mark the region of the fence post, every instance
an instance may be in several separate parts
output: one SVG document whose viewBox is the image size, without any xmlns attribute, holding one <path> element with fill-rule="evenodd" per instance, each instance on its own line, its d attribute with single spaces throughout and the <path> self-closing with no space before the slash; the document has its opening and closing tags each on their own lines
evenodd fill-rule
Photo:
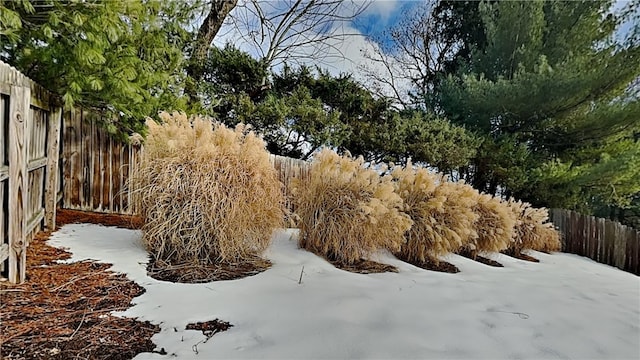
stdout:
<svg viewBox="0 0 640 360">
<path fill-rule="evenodd" d="M 45 225 L 48 230 L 55 230 L 56 209 L 58 185 L 59 145 L 60 130 L 61 128 L 62 108 L 58 107 L 52 111 L 49 120 L 49 127 L 47 137 L 47 160 L 45 190 Z"/>
<path fill-rule="evenodd" d="M 19 86 L 11 86 L 11 93 L 9 111 L 9 281 L 13 283 L 24 283 L 26 272 L 26 225 L 25 212 L 28 200 L 26 192 L 28 187 L 27 170 L 27 149 L 25 139 L 26 124 L 29 120 L 31 92 L 29 87 Z"/>
</svg>

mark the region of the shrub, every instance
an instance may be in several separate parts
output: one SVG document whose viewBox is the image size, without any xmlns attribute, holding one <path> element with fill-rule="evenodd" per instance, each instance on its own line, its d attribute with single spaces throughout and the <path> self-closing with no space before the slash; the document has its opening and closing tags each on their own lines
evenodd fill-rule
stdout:
<svg viewBox="0 0 640 360">
<path fill-rule="evenodd" d="M 510 246 L 513 236 L 516 223 L 516 216 L 507 203 L 496 197 L 486 194 L 479 194 L 477 198 L 477 202 L 472 210 L 479 216 L 474 225 L 478 237 L 471 241 L 467 247 L 462 250 L 467 250 L 474 254 L 477 252 L 497 252 L 505 250 Z"/>
<path fill-rule="evenodd" d="M 559 251 L 561 247 L 560 236 L 556 229 L 554 228 L 552 223 L 548 222 L 548 210 L 545 208 L 534 208 L 528 203 L 511 199 L 508 203 L 513 212 L 516 216 L 516 224 L 514 230 L 514 236 L 508 251 L 516 255 L 520 255 L 521 251 L 527 249 L 550 252 L 551 251 Z"/>
<path fill-rule="evenodd" d="M 330 150 L 324 149 L 315 157 L 310 169 L 308 178 L 306 182 L 294 181 L 294 190 L 297 214 L 299 218 L 301 232 L 299 240 L 300 247 L 345 265 L 349 265 L 366 258 L 374 251 L 385 248 L 397 251 L 404 241 L 404 234 L 411 226 L 411 221 L 408 216 L 399 211 L 402 206 L 402 200 L 394 191 L 390 176 L 380 176 L 374 169 L 364 167 L 362 158 L 354 159 L 348 155 L 342 157 Z"/>
<path fill-rule="evenodd" d="M 268 246 L 273 230 L 281 226 L 283 221 L 283 202 L 282 185 L 269 161 L 269 155 L 265 148 L 265 143 L 245 126 L 240 125 L 233 130 L 200 118 L 188 119 L 186 115 L 161 113 L 160 117 L 164 123 L 160 125 L 149 119 L 147 123 L 150 132 L 145 144 L 144 157 L 136 177 L 137 181 L 136 200 L 144 220 L 143 231 L 143 241 L 156 260 L 172 264 L 195 264 L 206 265 L 223 262 L 235 262 L 255 258 Z"/>
<path fill-rule="evenodd" d="M 478 216 L 472 211 L 472 207 L 477 203 L 478 192 L 467 184 L 450 182 L 442 175 L 437 175 L 430 173 L 424 168 L 413 169 L 410 162 L 406 167 L 395 167 L 391 173 L 395 179 L 396 191 L 404 201 L 404 211 L 413 220 L 414 224 L 406 236 L 407 241 L 396 255 L 403 260 L 414 263 L 429 261 L 438 263 L 438 257 L 447 253 L 457 251 L 477 236 L 473 226 Z"/>
</svg>

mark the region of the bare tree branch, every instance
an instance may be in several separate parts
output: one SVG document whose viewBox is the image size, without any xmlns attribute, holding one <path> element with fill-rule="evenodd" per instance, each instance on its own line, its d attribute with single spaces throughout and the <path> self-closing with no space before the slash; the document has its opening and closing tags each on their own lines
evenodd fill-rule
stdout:
<svg viewBox="0 0 640 360">
<path fill-rule="evenodd" d="M 342 55 L 335 44 L 349 36 L 357 34 L 336 31 L 340 25 L 348 24 L 365 10 L 370 2 L 356 2 L 352 0 L 290 0 L 274 2 L 254 0 L 247 0 L 236 9 L 231 20 L 238 33 L 261 56 L 263 61 L 271 67 L 276 66 L 286 61 L 300 63 L 310 58 L 321 61 L 328 50 L 333 50 Z"/>
<path fill-rule="evenodd" d="M 368 78 L 379 91 L 390 90 L 394 94 L 390 97 L 398 104 L 407 105 L 410 95 L 423 99 L 431 94 L 440 74 L 444 72 L 445 63 L 453 58 L 456 52 L 458 44 L 445 36 L 441 24 L 433 15 L 433 10 L 438 3 L 438 0 L 428 0 L 421 12 L 403 21 L 387 34 L 393 43 L 387 48 L 365 53 L 365 57 L 374 62 L 382 65 L 383 73 L 370 67 L 362 67 Z M 412 92 L 398 88 L 401 83 L 410 83 Z"/>
</svg>

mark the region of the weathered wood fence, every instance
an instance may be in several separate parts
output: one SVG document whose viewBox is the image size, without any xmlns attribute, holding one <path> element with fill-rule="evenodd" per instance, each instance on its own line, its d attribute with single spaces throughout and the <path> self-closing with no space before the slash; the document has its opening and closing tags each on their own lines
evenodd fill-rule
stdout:
<svg viewBox="0 0 640 360">
<path fill-rule="evenodd" d="M 280 180 L 284 186 L 283 190 L 285 197 L 285 204 L 287 209 L 291 212 L 295 211 L 295 208 L 293 200 L 293 179 L 297 178 L 304 182 L 309 177 L 310 163 L 302 160 L 285 157 L 277 155 L 270 155 L 270 160 L 277 172 Z"/>
<path fill-rule="evenodd" d="M 640 275 L 640 231 L 611 220 L 584 215 L 571 211 L 553 208 L 550 212 L 550 219 L 562 234 L 563 252 L 566 252 L 588 257 L 598 262 L 610 265 L 635 274 Z"/>
<path fill-rule="evenodd" d="M 26 249 L 33 235 L 42 228 L 44 222 L 49 229 L 55 226 L 55 209 L 59 193 L 59 141 L 62 110 L 47 91 L 7 64 L 0 62 L 0 145 L 0 202 L 2 210 L 0 214 L 0 271 L 7 273 L 10 281 L 14 283 L 24 282 L 26 274 Z"/>
<path fill-rule="evenodd" d="M 129 179 L 136 170 L 143 151 L 142 147 L 125 144 L 114 139 L 91 120 L 92 113 L 78 110 L 64 120 L 64 142 L 62 159 L 64 166 L 64 193 L 62 207 L 68 209 L 120 214 L 137 214 L 130 189 Z M 292 200 L 292 183 L 294 178 L 306 179 L 310 163 L 300 160 L 271 154 L 270 160 L 284 186 L 283 190 L 287 208 L 293 212 L 294 206 Z"/>
<path fill-rule="evenodd" d="M 63 208 L 98 212 L 124 214 L 135 214 L 128 181 L 138 162 L 141 152 L 140 147 L 124 143 L 116 139 L 103 129 L 99 124 L 101 114 L 94 111 L 77 109 L 64 118 L 63 133 L 63 151 L 62 151 L 64 182 Z"/>
</svg>

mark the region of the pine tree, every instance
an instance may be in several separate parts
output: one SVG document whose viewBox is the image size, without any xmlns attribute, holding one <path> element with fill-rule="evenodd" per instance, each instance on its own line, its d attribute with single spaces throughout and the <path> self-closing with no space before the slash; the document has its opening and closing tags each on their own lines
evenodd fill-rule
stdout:
<svg viewBox="0 0 640 360">
<path fill-rule="evenodd" d="M 454 75 L 449 76 L 439 89 L 439 105 L 454 123 L 465 125 L 481 133 L 486 139 L 479 154 L 491 154 L 492 159 L 477 157 L 471 167 L 470 175 L 475 186 L 482 190 L 502 190 L 540 206 L 558 206 L 591 211 L 602 204 L 625 205 L 640 189 L 639 167 L 640 147 L 637 135 L 640 131 L 640 109 L 633 83 L 640 75 L 640 43 L 632 31 L 626 42 L 614 41 L 615 30 L 632 12 L 622 15 L 610 14 L 611 1 L 528 1 L 483 3 L 479 7 L 487 40 L 485 48 L 477 47 L 466 64 Z M 505 168 L 499 164 L 510 164 L 506 159 L 522 153 L 521 159 Z M 508 174 L 518 167 L 526 176 Z M 492 144 L 500 144 L 504 151 L 492 151 Z"/>
</svg>

